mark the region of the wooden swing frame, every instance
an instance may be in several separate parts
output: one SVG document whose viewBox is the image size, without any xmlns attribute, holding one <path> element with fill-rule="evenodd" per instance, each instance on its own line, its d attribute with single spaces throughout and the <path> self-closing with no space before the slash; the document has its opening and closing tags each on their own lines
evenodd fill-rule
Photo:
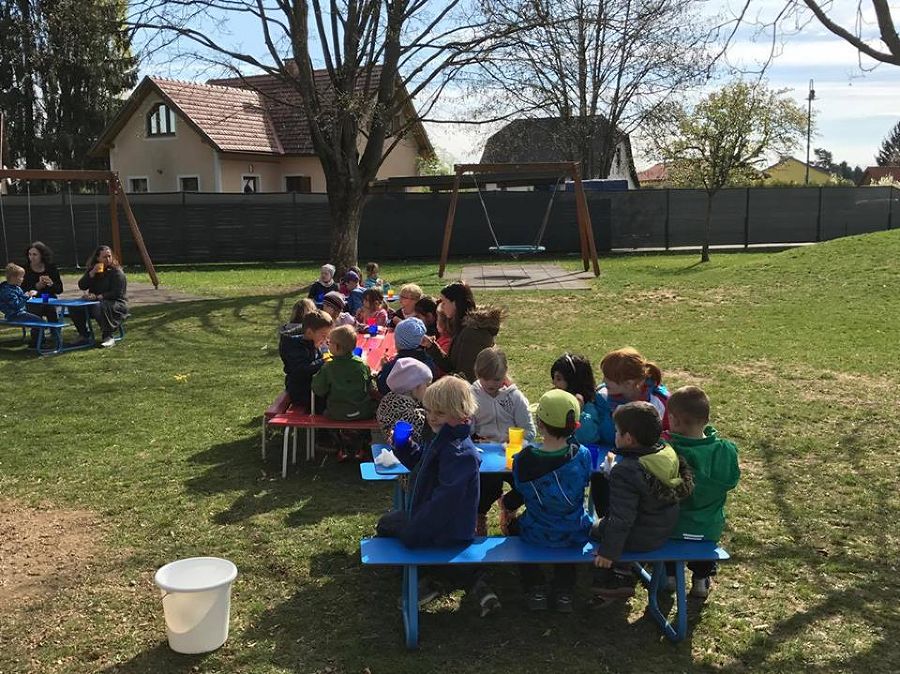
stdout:
<svg viewBox="0 0 900 674">
<path fill-rule="evenodd" d="M 112 240 L 112 249 L 117 259 L 122 260 L 118 213 L 118 206 L 122 207 L 129 225 L 131 233 L 145 269 L 148 273 L 155 288 L 159 287 L 159 280 L 128 199 L 119 180 L 117 173 L 109 171 L 77 170 L 56 170 L 6 169 L 0 168 L 0 181 L 7 179 L 33 181 L 41 180 L 62 181 L 108 182 L 109 187 L 109 206 Z"/>
<path fill-rule="evenodd" d="M 576 219 L 579 232 L 580 250 L 584 271 L 588 271 L 593 266 L 594 276 L 599 276 L 600 271 L 595 241 L 587 202 L 580 174 L 579 162 L 542 162 L 540 163 L 512 163 L 458 164 L 454 165 L 455 177 L 445 226 L 438 277 L 443 278 L 448 259 L 453 227 L 455 219 L 461 181 L 463 174 L 528 174 L 545 176 L 552 175 L 571 177 L 573 181 L 576 200 Z"/>
</svg>

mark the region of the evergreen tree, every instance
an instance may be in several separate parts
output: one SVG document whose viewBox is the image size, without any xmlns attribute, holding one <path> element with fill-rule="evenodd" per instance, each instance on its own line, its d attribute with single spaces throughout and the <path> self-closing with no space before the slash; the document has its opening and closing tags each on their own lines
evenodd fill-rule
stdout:
<svg viewBox="0 0 900 674">
<path fill-rule="evenodd" d="M 898 122 L 887 137 L 883 141 L 876 157 L 876 161 L 879 166 L 900 166 L 900 122 Z"/>
</svg>

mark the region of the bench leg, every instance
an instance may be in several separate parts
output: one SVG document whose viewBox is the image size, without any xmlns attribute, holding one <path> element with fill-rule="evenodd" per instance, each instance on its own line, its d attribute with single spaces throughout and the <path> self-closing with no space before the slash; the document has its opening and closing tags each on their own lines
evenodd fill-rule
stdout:
<svg viewBox="0 0 900 674">
<path fill-rule="evenodd" d="M 292 464 L 296 465 L 297 461 L 298 437 L 299 433 L 299 429 L 293 429 L 292 448 Z"/>
<path fill-rule="evenodd" d="M 282 472 L 282 478 L 286 478 L 287 474 L 288 449 L 288 445 L 290 433 L 291 428 L 286 426 L 284 429 L 283 440 Z"/>
<path fill-rule="evenodd" d="M 267 421 L 264 414 L 262 421 L 261 449 L 261 457 L 262 461 L 265 461 L 266 455 L 266 441 Z"/>
<path fill-rule="evenodd" d="M 665 562 L 657 562 L 653 564 L 653 571 L 651 576 L 639 563 L 635 565 L 648 592 L 648 612 L 659 625 L 666 637 L 670 640 L 677 643 L 685 639 L 687 634 L 687 614 L 684 569 L 684 562 L 679 560 L 675 564 L 677 627 L 673 627 L 665 615 L 661 612 L 658 601 L 658 594 L 662 585 L 666 579 Z"/>
<path fill-rule="evenodd" d="M 403 495 L 403 491 L 400 485 L 400 480 L 395 480 L 394 492 L 393 499 L 393 509 L 398 511 L 404 509 Z"/>
<path fill-rule="evenodd" d="M 313 426 L 309 430 L 307 450 L 307 461 L 313 461 L 315 457 L 316 434 L 316 430 Z"/>
<path fill-rule="evenodd" d="M 418 566 L 404 566 L 403 570 L 402 605 L 404 628 L 407 648 L 411 650 L 418 648 Z"/>
</svg>

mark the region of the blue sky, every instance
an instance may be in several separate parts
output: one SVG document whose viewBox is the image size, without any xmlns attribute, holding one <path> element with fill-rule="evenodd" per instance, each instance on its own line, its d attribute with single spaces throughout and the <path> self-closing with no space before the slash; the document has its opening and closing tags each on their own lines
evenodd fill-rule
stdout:
<svg viewBox="0 0 900 674">
<path fill-rule="evenodd" d="M 882 140 L 900 119 L 900 67 L 882 64 L 863 57 L 851 46 L 827 31 L 817 23 L 809 23 L 799 29 L 792 22 L 789 34 L 784 32 L 778 40 L 777 55 L 766 74 L 770 86 L 786 90 L 805 108 L 809 79 L 815 80 L 816 98 L 813 105 L 816 128 L 811 147 L 825 147 L 833 153 L 835 160 L 865 167 L 874 164 L 874 156 Z M 485 139 L 496 127 L 459 127 L 451 125 L 427 125 L 434 146 L 450 161 L 478 161 Z M 749 26 L 739 34 L 729 50 L 727 61 L 747 67 L 765 58 L 771 49 L 770 35 L 755 35 Z M 167 57 L 143 64 L 142 73 L 201 80 L 220 73 L 203 71 L 195 61 Z M 245 50 L 261 56 L 266 52 L 258 26 L 254 21 L 228 21 L 229 35 L 219 35 L 228 44 L 240 44 Z M 765 19 L 766 14 L 782 6 L 782 0 L 758 0 L 755 11 Z M 653 158 L 643 155 L 639 137 L 633 137 L 638 169 L 652 164 Z M 836 10 L 836 16 L 852 24 L 855 3 L 845 3 L 847 7 Z M 874 36 L 874 21 L 864 14 L 863 23 L 868 37 Z M 793 154 L 801 160 L 805 158 L 805 142 Z M 723 5 L 712 3 L 718 11 Z"/>
</svg>

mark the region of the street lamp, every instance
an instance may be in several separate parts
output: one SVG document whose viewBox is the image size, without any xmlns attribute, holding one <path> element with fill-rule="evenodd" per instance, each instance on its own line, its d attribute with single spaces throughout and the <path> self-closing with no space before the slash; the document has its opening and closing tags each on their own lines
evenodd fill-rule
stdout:
<svg viewBox="0 0 900 674">
<path fill-rule="evenodd" d="M 812 102 L 815 98 L 815 91 L 813 87 L 814 83 L 811 78 L 809 82 L 808 105 L 807 134 L 806 157 L 805 185 L 809 184 L 810 145 L 811 131 L 811 110 Z"/>
</svg>

